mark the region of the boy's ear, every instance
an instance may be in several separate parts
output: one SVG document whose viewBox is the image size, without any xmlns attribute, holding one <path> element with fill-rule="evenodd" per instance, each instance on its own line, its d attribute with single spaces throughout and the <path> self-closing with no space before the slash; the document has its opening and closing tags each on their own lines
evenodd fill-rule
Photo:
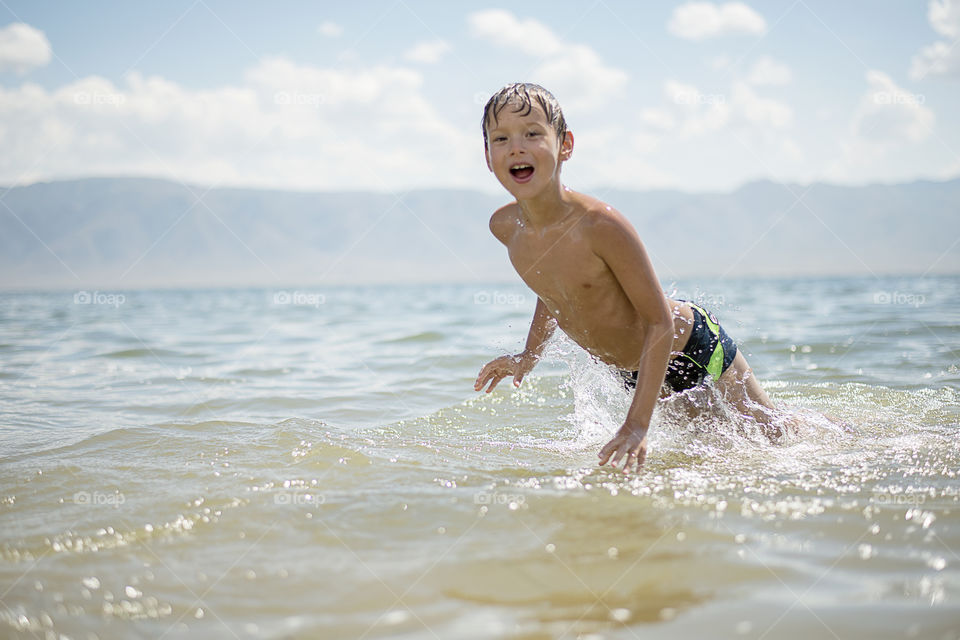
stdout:
<svg viewBox="0 0 960 640">
<path fill-rule="evenodd" d="M 572 132 L 567 131 L 561 143 L 560 152 L 560 161 L 566 161 L 571 157 L 574 146 L 574 138 Z"/>
</svg>

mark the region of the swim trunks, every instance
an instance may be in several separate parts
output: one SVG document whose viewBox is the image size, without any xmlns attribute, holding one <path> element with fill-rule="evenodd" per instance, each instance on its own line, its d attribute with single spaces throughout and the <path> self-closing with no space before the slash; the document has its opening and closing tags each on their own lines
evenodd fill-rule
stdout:
<svg viewBox="0 0 960 640">
<path fill-rule="evenodd" d="M 694 320 L 690 336 L 684 350 L 669 361 L 665 375 L 665 380 L 674 392 L 682 392 L 703 384 L 708 375 L 714 380 L 719 378 L 731 365 L 737 353 L 737 346 L 709 311 L 688 302 L 693 312 Z M 620 373 L 628 389 L 636 387 L 638 372 L 621 370 Z"/>
</svg>

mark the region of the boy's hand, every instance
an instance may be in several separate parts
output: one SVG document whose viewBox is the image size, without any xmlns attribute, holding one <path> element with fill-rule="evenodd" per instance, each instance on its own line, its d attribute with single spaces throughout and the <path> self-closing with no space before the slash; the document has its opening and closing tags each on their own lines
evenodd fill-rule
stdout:
<svg viewBox="0 0 960 640">
<path fill-rule="evenodd" d="M 514 356 L 502 356 L 486 364 L 481 370 L 475 383 L 475 390 L 480 391 L 489 381 L 489 386 L 485 391 L 489 394 L 503 378 L 513 375 L 513 385 L 518 388 L 523 378 L 536 364 L 537 358 L 530 355 L 522 354 Z"/>
<path fill-rule="evenodd" d="M 609 461 L 611 466 L 616 468 L 617 462 L 623 459 L 623 472 L 627 473 L 633 465 L 638 472 L 646 457 L 647 443 L 647 428 L 629 428 L 625 424 L 617 433 L 600 451 L 598 455 L 600 459 L 599 465 L 602 466 Z"/>
</svg>

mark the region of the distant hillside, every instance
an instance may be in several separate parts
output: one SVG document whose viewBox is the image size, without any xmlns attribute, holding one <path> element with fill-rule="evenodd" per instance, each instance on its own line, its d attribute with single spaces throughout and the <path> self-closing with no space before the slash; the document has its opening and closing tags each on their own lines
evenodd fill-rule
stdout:
<svg viewBox="0 0 960 640">
<path fill-rule="evenodd" d="M 489 234 L 488 215 L 509 198 L 462 190 L 429 190 L 390 194 L 360 192 L 308 193 L 223 188 L 210 189 L 154 179 L 106 178 L 41 183 L 0 192 L 0 287 L 109 287 L 321 284 L 335 282 L 456 281 L 515 280 L 504 250 Z M 753 183 L 727 194 L 689 194 L 668 191 L 634 192 L 610 190 L 594 192 L 630 217 L 647 246 L 662 279 L 702 275 L 783 275 L 960 272 L 960 180 L 860 187 L 778 185 L 770 182 Z"/>
</svg>

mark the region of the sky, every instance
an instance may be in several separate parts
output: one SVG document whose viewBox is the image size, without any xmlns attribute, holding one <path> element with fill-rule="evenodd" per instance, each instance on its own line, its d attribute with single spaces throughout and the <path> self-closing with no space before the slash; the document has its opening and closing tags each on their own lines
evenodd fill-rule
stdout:
<svg viewBox="0 0 960 640">
<path fill-rule="evenodd" d="M 445 187 L 498 191 L 499 186 L 485 167 L 480 126 L 483 104 L 500 86 L 517 81 L 539 82 L 558 96 L 576 143 L 573 156 L 563 169 L 564 182 L 573 188 L 676 189 L 695 192 L 728 191 L 755 180 L 806 184 L 816 181 L 854 185 L 952 179 L 960 175 L 960 0 L 752 0 L 748 2 L 622 2 L 611 0 L 503 4 L 393 0 L 349 2 L 248 2 L 204 0 L 53 2 L 0 0 L 0 184 L 8 186 L 89 176 L 152 176 L 202 185 L 307 190 L 398 190 Z"/>
</svg>

